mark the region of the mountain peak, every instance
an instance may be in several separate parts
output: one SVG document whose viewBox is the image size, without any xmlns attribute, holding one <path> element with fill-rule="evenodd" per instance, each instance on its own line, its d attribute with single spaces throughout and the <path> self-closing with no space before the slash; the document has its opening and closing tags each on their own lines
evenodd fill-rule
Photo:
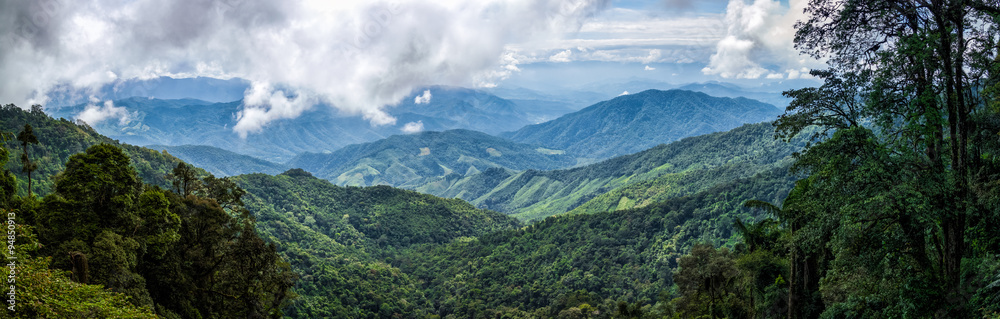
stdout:
<svg viewBox="0 0 1000 319">
<path fill-rule="evenodd" d="M 608 101 L 601 102 L 546 123 L 527 126 L 506 136 L 518 142 L 540 145 L 596 158 L 604 158 L 633 153 L 664 143 L 672 142 L 685 137 L 724 131 L 746 124 L 772 120 L 780 114 L 779 110 L 771 105 L 754 100 L 713 97 L 704 93 L 685 90 L 658 90 L 652 89 L 633 94 L 620 96 Z"/>
</svg>

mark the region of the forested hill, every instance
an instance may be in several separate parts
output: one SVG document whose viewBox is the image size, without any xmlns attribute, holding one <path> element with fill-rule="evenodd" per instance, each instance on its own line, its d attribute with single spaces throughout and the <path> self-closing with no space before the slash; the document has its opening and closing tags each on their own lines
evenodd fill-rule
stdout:
<svg viewBox="0 0 1000 319">
<path fill-rule="evenodd" d="M 652 183 L 648 188 L 636 190 L 639 194 L 614 195 L 614 207 L 608 204 L 591 206 L 590 212 L 642 206 L 652 202 L 689 194 L 739 178 L 746 178 L 765 170 L 789 164 L 793 153 L 801 149 L 805 143 L 800 139 L 787 143 L 774 139 L 773 126 L 769 123 L 745 125 L 729 131 L 688 138 L 631 155 L 623 156 L 586 166 L 563 170 L 514 172 L 497 169 L 486 170 L 482 173 L 466 177 L 452 176 L 420 186 L 416 190 L 444 197 L 462 198 L 480 207 L 515 215 L 524 220 L 537 219 L 569 211 L 600 195 L 619 188 L 643 182 Z"/>
<path fill-rule="evenodd" d="M 285 312 L 292 317 L 305 318 L 333 317 L 342 318 L 383 318 L 402 314 L 413 317 L 432 314 L 433 302 L 418 288 L 419 282 L 411 276 L 382 261 L 400 249 L 417 244 L 443 244 L 457 239 L 477 237 L 493 232 L 517 228 L 521 224 L 516 220 L 499 213 L 478 209 L 460 200 L 439 198 L 414 192 L 382 186 L 364 188 L 336 186 L 325 180 L 319 179 L 300 169 L 294 169 L 276 176 L 253 174 L 234 177 L 234 181 L 247 192 L 244 198 L 248 209 L 256 217 L 258 233 L 277 244 L 279 253 L 287 259 L 301 278 L 294 291 L 300 295 Z"/>
<path fill-rule="evenodd" d="M 443 317 L 453 315 L 457 318 L 575 318 L 587 318 L 584 313 L 596 318 L 654 318 L 671 317 L 674 307 L 671 303 L 675 272 L 680 258 L 696 244 L 730 245 L 740 242 L 733 225 L 736 220 L 752 221 L 765 217 L 761 211 L 742 207 L 745 200 L 761 198 L 785 198 L 793 180 L 786 168 L 777 168 L 748 178 L 732 180 L 690 195 L 636 209 L 601 213 L 550 217 L 524 228 L 490 234 L 471 241 L 459 241 L 444 245 L 416 245 L 392 259 L 392 263 L 418 280 L 427 297 L 437 301 L 435 311 Z M 768 270 L 781 266 L 755 256 L 741 260 L 742 267 Z M 767 272 L 758 279 L 766 286 L 780 287 L 773 272 Z M 733 259 L 717 261 L 721 267 L 732 265 Z M 715 269 L 705 265 L 704 273 Z M 747 298 L 744 293 L 730 297 Z"/>
<path fill-rule="evenodd" d="M 409 188 L 446 175 L 469 176 L 491 168 L 503 168 L 515 170 L 548 170 L 569 167 L 576 163 L 576 159 L 562 152 L 514 142 L 475 131 L 463 130 L 452 130 L 441 132 L 426 132 L 408 135 L 397 135 L 376 142 L 352 145 L 328 154 L 305 153 L 288 162 L 288 166 L 302 168 L 337 184 L 361 186 L 383 184 Z"/>
<path fill-rule="evenodd" d="M 163 151 L 183 160 L 187 163 L 202 168 L 215 175 L 220 177 L 254 173 L 278 174 L 289 169 L 284 165 L 236 153 L 212 146 L 202 145 L 188 145 L 174 146 L 150 145 L 145 148 Z"/>
<path fill-rule="evenodd" d="M 502 135 L 518 142 L 541 145 L 549 148 L 563 150 L 573 154 L 601 159 L 638 152 L 660 144 L 672 142 L 682 138 L 729 130 L 744 124 L 774 120 L 780 113 L 779 109 L 771 105 L 744 98 L 718 98 L 701 93 L 679 90 L 662 91 L 648 90 L 640 93 L 621 96 L 611 100 L 599 103 L 548 122 L 530 126 Z"/>
<path fill-rule="evenodd" d="M 38 109 L 29 111 L 21 109 L 9 104 L 0 108 L 0 131 L 17 134 L 23 130 L 25 124 L 30 124 L 39 143 L 29 144 L 27 148 L 31 159 L 39 167 L 32 174 L 32 192 L 42 197 L 52 191 L 55 176 L 65 168 L 65 164 L 70 156 L 84 151 L 90 146 L 103 143 L 115 145 L 123 150 L 131 159 L 131 163 L 144 182 L 166 188 L 171 188 L 165 176 L 182 161 L 176 157 L 146 148 L 120 143 L 98 133 L 89 126 L 76 124 L 64 119 L 53 119 Z M 17 176 L 20 190 L 27 196 L 28 176 L 22 170 L 22 165 L 19 160 L 24 149 L 18 140 L 13 140 L 6 144 L 12 160 L 4 166 Z M 203 175 L 205 170 L 195 168 L 197 172 Z"/>
</svg>

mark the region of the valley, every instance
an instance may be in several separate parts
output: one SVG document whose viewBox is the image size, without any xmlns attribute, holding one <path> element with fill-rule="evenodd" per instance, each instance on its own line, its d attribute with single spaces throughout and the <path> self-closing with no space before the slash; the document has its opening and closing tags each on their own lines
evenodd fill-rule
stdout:
<svg viewBox="0 0 1000 319">
<path fill-rule="evenodd" d="M 0 318 L 225 318 L 462 319 L 971 318 L 1000 319 L 1000 56 L 1000 4 L 996 1 L 649 0 L 333 1 L 65 1 L 0 1 L 0 205 L 7 245 L 0 252 L 6 302 Z"/>
</svg>

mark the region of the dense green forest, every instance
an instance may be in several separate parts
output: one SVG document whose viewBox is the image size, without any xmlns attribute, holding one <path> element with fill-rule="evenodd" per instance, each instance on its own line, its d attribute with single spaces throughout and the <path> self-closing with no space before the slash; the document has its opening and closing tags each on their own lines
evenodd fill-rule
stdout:
<svg viewBox="0 0 1000 319">
<path fill-rule="evenodd" d="M 611 100 L 598 103 L 548 122 L 526 126 L 516 131 L 503 134 L 503 136 L 518 142 L 543 146 L 552 149 L 564 150 L 570 153 L 597 159 L 604 159 L 639 152 L 663 143 L 668 143 L 687 137 L 730 130 L 743 124 L 767 121 L 780 114 L 780 110 L 772 105 L 744 98 L 719 98 L 696 92 L 679 90 L 660 91 L 648 90 L 639 93 L 620 96 Z"/>
<path fill-rule="evenodd" d="M 767 123 L 745 125 L 730 131 L 687 138 L 638 153 L 619 157 L 586 166 L 563 170 L 547 171 L 530 170 L 521 172 L 493 169 L 467 177 L 453 175 L 419 186 L 415 190 L 444 197 L 462 198 L 480 207 L 511 214 L 523 220 L 535 220 L 570 211 L 582 205 L 578 212 L 590 212 L 611 210 L 621 208 L 643 206 L 653 201 L 691 194 L 737 178 L 747 178 L 776 167 L 790 165 L 793 153 L 805 146 L 805 139 L 797 139 L 791 143 L 775 140 L 772 125 Z"/>
<path fill-rule="evenodd" d="M 399 249 L 419 244 L 441 244 L 464 238 L 473 238 L 497 231 L 515 228 L 520 225 L 517 220 L 495 212 L 478 209 L 461 200 L 437 198 L 429 195 L 382 186 L 364 188 L 336 186 L 325 180 L 318 179 L 298 168 L 276 176 L 256 174 L 238 176 L 233 180 L 247 192 L 246 199 L 247 207 L 257 219 L 258 231 L 272 242 L 278 243 L 279 251 L 292 265 L 301 278 L 295 290 L 299 295 L 286 312 L 293 317 L 383 318 L 398 315 L 417 318 L 419 314 L 432 314 L 431 302 L 418 287 L 420 283 L 410 275 L 385 262 L 385 258 L 395 255 Z"/>
<path fill-rule="evenodd" d="M 47 117 L 38 106 L 26 111 L 10 106 L 3 107 L 0 155 L 0 211 L 14 217 L 15 247 L 2 255 L 17 258 L 17 268 L 4 267 L 3 275 L 17 277 L 18 317 L 202 318 L 207 317 L 472 318 L 1000 318 L 1000 143 L 1000 5 L 984 1 L 816 1 L 809 2 L 795 40 L 799 51 L 827 60 L 829 69 L 811 71 L 824 85 L 785 92 L 792 102 L 774 123 L 746 125 L 730 131 L 695 137 L 585 167 L 552 171 L 487 169 L 479 174 L 447 177 L 420 190 L 474 200 L 446 199 L 390 187 L 341 187 L 295 168 L 278 175 L 252 174 L 220 179 L 163 153 L 116 143 L 83 126 Z M 535 220 L 523 224 L 508 213 Z"/>
<path fill-rule="evenodd" d="M 304 169 L 339 185 L 364 186 L 384 184 L 398 187 L 411 188 L 448 175 L 465 176 L 472 175 L 491 168 L 503 168 L 515 170 L 547 170 L 569 167 L 576 164 L 576 158 L 561 151 L 548 150 L 535 146 L 513 142 L 479 132 L 466 130 L 452 130 L 441 132 L 425 132 L 408 135 L 397 135 L 376 142 L 352 145 L 327 154 L 304 153 L 291 160 L 287 165 Z"/>
<path fill-rule="evenodd" d="M 18 133 L 24 129 L 25 124 L 31 124 L 38 143 L 28 143 L 26 147 L 29 156 L 37 168 L 32 173 L 32 193 L 45 195 L 52 192 L 57 174 L 65 169 L 65 164 L 70 156 L 82 152 L 91 146 L 99 144 L 113 144 L 120 148 L 129 156 L 132 165 L 144 182 L 166 188 L 171 184 L 165 177 L 181 160 L 167 154 L 140 147 L 120 143 L 98 133 L 87 125 L 78 125 L 62 118 L 55 120 L 44 113 L 40 107 L 34 107 L 29 111 L 25 111 L 11 104 L 0 107 L 0 131 Z M 28 177 L 20 160 L 25 148 L 21 143 L 7 142 L 10 159 L 3 167 L 16 175 L 19 183 L 18 190 L 20 195 L 27 195 Z M 200 175 L 204 175 L 204 170 L 196 168 Z"/>
<path fill-rule="evenodd" d="M 143 154 L 158 154 L 134 160 L 118 145 L 100 142 L 68 157 L 64 165 L 40 164 L 34 160 L 45 153 L 22 152 L 21 162 L 24 172 L 61 170 L 44 191 L 17 196 L 18 178 L 6 169 L 0 175 L 0 209 L 9 217 L 8 238 L 18 249 L 3 251 L 17 258 L 14 267 L 5 267 L 5 276 L 16 279 L 17 310 L 9 313 L 19 318 L 53 317 L 152 317 L 181 318 L 204 317 L 281 317 L 297 277 L 277 253 L 274 244 L 266 242 L 256 234 L 254 219 L 244 207 L 241 198 L 243 192 L 230 181 L 211 176 L 199 177 L 203 172 L 157 152 L 126 146 Z M 34 108 L 30 113 L 9 105 L 3 111 L 27 122 L 13 140 L 23 147 L 36 143 L 43 150 L 68 142 L 81 144 L 105 138 L 95 134 L 79 136 L 91 132 L 82 127 L 49 118 Z M 167 175 L 154 175 L 171 186 L 168 190 L 144 182 L 136 167 L 162 167 L 175 163 Z M 7 164 L 10 152 L 2 147 L 0 164 Z"/>
</svg>

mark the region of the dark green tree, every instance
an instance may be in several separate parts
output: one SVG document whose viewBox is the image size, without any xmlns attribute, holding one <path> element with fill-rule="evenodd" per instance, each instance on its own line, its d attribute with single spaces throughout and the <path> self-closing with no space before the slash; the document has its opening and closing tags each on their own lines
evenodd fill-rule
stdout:
<svg viewBox="0 0 1000 319">
<path fill-rule="evenodd" d="M 13 137 L 13 134 L 8 132 L 0 132 L 0 208 L 5 208 L 9 207 L 16 194 L 16 190 L 17 186 L 16 179 L 12 173 L 8 169 L 4 168 L 9 160 L 9 152 L 4 144 L 8 141 L 8 137 Z"/>
<path fill-rule="evenodd" d="M 201 182 L 198 178 L 197 174 L 193 169 L 183 162 L 179 162 L 173 170 L 169 178 L 171 181 L 175 192 L 184 196 L 190 195 L 201 188 Z"/>
<path fill-rule="evenodd" d="M 130 165 L 130 159 L 117 147 L 105 143 L 88 148 L 86 152 L 71 156 L 65 170 L 56 183 L 55 193 L 45 197 L 38 214 L 39 234 L 46 255 L 60 257 L 55 259 L 55 266 L 66 269 L 90 269 L 90 282 L 99 284 L 130 296 L 133 303 L 140 305 L 153 305 L 145 286 L 145 281 L 140 272 L 142 258 L 158 258 L 179 239 L 180 218 L 168 210 L 169 203 L 160 189 L 144 187 L 136 172 Z M 83 253 L 87 265 L 68 264 L 66 256 Z M 87 277 L 78 274 L 78 278 Z"/>
<path fill-rule="evenodd" d="M 26 173 L 28 178 L 28 196 L 31 197 L 32 191 L 32 181 L 31 174 L 38 168 L 37 164 L 30 160 L 28 149 L 28 144 L 39 144 L 39 142 L 33 131 L 31 124 L 25 124 L 23 129 L 17 136 L 17 140 L 21 142 L 23 152 L 21 156 L 22 168 L 22 172 Z"/>
<path fill-rule="evenodd" d="M 674 280 L 682 297 L 678 300 L 678 309 L 681 315 L 687 317 L 697 317 L 706 316 L 710 318 L 739 317 L 745 316 L 745 309 L 741 309 L 736 299 L 735 280 L 739 274 L 731 253 L 727 248 L 714 249 L 711 245 L 697 244 L 692 247 L 690 254 L 680 257 L 678 264 L 678 269 L 674 275 Z"/>
<path fill-rule="evenodd" d="M 993 1 L 961 0 L 903 1 L 811 0 L 806 10 L 809 19 L 797 23 L 796 47 L 806 54 L 827 59 L 830 69 L 811 73 L 825 81 L 822 87 L 785 92 L 795 100 L 777 123 L 779 136 L 791 137 L 813 124 L 823 128 L 814 137 L 820 142 L 800 155 L 795 168 L 810 175 L 799 183 L 784 206 L 800 214 L 793 219 L 792 259 L 792 269 L 808 264 L 810 283 L 823 276 L 823 285 L 805 285 L 810 291 L 790 291 L 790 301 L 796 296 L 823 294 L 826 316 L 852 315 L 885 317 L 926 316 L 970 317 L 969 291 L 975 289 L 978 275 L 973 260 L 989 251 L 969 244 L 990 238 L 972 231 L 975 226 L 996 218 L 980 189 L 998 190 L 981 177 L 995 176 L 996 160 L 986 155 L 992 138 L 978 132 L 995 113 L 988 111 L 991 95 L 983 89 L 995 87 L 1000 69 L 997 58 L 1000 5 Z M 791 317 L 812 317 L 818 313 L 790 313 Z"/>
</svg>

